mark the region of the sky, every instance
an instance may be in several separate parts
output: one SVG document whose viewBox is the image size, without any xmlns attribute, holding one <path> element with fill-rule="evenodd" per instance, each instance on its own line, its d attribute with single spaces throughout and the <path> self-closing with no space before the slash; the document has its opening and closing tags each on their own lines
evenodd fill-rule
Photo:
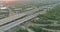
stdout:
<svg viewBox="0 0 60 32">
<path fill-rule="evenodd" d="M 41 3 L 47 2 L 45 3 L 50 2 L 55 2 L 60 0 L 0 0 L 0 1 L 4 1 L 4 3 L 9 4 L 13 4 L 17 2 L 19 2 L 23 4 L 23 3 L 27 4 L 28 3 L 39 3 L 43 2 Z"/>
<path fill-rule="evenodd" d="M 16 2 L 17 1 L 19 0 L 0 0 L 2 2 L 6 4 L 12 4 Z"/>
</svg>

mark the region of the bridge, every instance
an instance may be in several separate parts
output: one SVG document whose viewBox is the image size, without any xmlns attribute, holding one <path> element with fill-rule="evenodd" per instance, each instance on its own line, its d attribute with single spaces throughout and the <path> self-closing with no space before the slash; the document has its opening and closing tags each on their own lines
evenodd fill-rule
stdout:
<svg viewBox="0 0 60 32">
<path fill-rule="evenodd" d="M 43 12 L 43 13 L 46 12 L 48 10 L 48 7 L 46 6 L 45 7 L 34 8 L 33 10 L 27 11 L 23 13 L 17 14 L 16 15 L 10 16 L 9 17 L 0 20 L 0 32 L 7 32 L 7 30 L 12 29 L 13 27 L 19 26 L 21 24 L 25 22 L 26 22 L 38 16 L 41 13 Z M 50 7 L 50 8 L 53 8 L 53 7 Z M 45 8 L 47 8 L 45 9 Z M 42 9 L 44 9 L 42 10 Z M 54 4 L 55 5 L 55 4 Z M 53 5 L 52 6 L 53 6 Z M 44 11 L 44 12 L 43 11 Z"/>
</svg>

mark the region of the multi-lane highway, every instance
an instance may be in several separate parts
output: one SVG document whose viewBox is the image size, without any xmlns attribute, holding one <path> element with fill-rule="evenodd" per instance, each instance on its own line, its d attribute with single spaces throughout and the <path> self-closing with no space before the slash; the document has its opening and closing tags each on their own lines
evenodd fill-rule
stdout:
<svg viewBox="0 0 60 32">
<path fill-rule="evenodd" d="M 14 21 L 18 19 L 20 19 L 26 16 L 31 15 L 35 13 L 41 11 L 37 8 L 34 9 L 30 11 L 29 11 L 19 14 L 9 17 L 5 18 L 6 19 L 1 19 L 0 22 L 0 26 L 5 25 L 7 23 L 13 22 Z"/>
<path fill-rule="evenodd" d="M 47 6 L 46 7 L 43 7 L 43 6 L 42 7 L 36 8 L 30 11 L 24 12 L 25 13 L 18 14 L 13 16 L 15 16 L 7 17 L 7 18 L 0 20 L 0 32 L 3 32 L 8 30 L 22 23 L 26 22 L 25 22 L 34 18 L 38 15 L 40 14 L 40 11 L 41 11 L 41 13 L 45 13 L 47 11 L 48 8 Z M 43 11 L 43 12 L 40 10 L 42 8 L 43 9 L 46 8 L 46 10 Z M 54 4 L 55 5 L 55 4 Z M 52 6 L 53 6 L 53 5 Z M 43 8 L 42 7 L 43 7 Z"/>
</svg>

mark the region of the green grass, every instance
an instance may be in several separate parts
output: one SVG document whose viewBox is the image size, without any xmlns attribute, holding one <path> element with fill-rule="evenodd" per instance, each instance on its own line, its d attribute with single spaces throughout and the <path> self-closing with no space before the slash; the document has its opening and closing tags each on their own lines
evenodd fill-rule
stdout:
<svg viewBox="0 0 60 32">
<path fill-rule="evenodd" d="M 33 18 L 32 23 L 41 24 L 52 24 L 52 22 L 51 21 L 47 21 L 49 20 L 44 17 L 40 17 L 39 19 L 34 19 Z"/>
<path fill-rule="evenodd" d="M 52 22 L 45 20 L 34 20 L 36 19 L 32 20 L 33 23 L 40 24 L 52 24 Z"/>
<path fill-rule="evenodd" d="M 48 13 L 41 15 L 41 14 L 36 17 L 40 18 L 41 19 L 37 19 L 36 21 L 36 19 L 32 20 L 33 23 L 42 24 L 51 24 L 53 22 L 47 20 L 50 20 L 59 21 L 56 23 L 60 24 L 60 5 L 58 5 L 52 9 L 46 12 Z M 52 26 L 46 25 L 48 26 L 42 26 L 42 28 L 44 28 L 56 30 L 60 30 L 60 26 Z M 34 27 L 32 26 L 28 27 L 37 32 L 40 32 L 43 30 L 39 27 L 34 26 L 36 27 Z M 40 30 L 41 31 L 39 31 L 39 30 Z"/>
<path fill-rule="evenodd" d="M 52 9 L 45 14 L 44 16 L 49 19 L 54 20 L 60 21 L 60 6 L 58 5 Z"/>
<path fill-rule="evenodd" d="M 15 32 L 29 32 L 25 29 L 20 29 Z"/>
<path fill-rule="evenodd" d="M 44 30 L 38 26 L 29 26 L 29 28 L 36 32 L 53 32 L 51 31 Z"/>
<path fill-rule="evenodd" d="M 56 30 L 60 30 L 60 26 L 51 26 L 47 25 L 49 26 L 40 26 L 43 28 L 51 29 Z"/>
<path fill-rule="evenodd" d="M 50 20 L 59 21 L 56 23 L 60 24 L 60 5 L 58 5 L 52 9 L 46 12 L 48 13 L 41 15 L 36 16 L 39 17 L 41 19 L 42 17 L 42 20 Z M 39 20 L 37 21 L 37 20 L 34 21 L 36 21 L 38 22 L 39 21 L 41 21 Z"/>
</svg>

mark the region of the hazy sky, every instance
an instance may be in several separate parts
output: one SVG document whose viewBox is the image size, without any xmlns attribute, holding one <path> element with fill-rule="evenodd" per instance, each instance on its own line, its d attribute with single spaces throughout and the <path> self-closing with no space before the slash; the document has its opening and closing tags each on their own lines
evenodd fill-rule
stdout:
<svg viewBox="0 0 60 32">
<path fill-rule="evenodd" d="M 55 2 L 60 1 L 60 0 L 4 0 L 5 2 L 5 3 L 9 4 L 19 2 L 23 4 L 23 3 L 27 4 L 28 3 L 44 3 L 51 2 Z M 0 0 L 0 1 L 4 1 L 2 0 Z"/>
</svg>

